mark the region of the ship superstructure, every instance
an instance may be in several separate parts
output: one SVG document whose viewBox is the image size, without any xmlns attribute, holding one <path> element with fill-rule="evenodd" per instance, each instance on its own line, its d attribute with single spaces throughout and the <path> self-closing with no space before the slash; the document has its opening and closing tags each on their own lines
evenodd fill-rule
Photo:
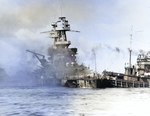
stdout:
<svg viewBox="0 0 150 116">
<path fill-rule="evenodd" d="M 70 31 L 70 24 L 68 24 L 68 22 L 65 17 L 59 17 L 59 21 L 52 23 L 52 27 L 54 28 L 50 31 L 50 38 L 53 38 L 54 39 L 54 43 L 52 47 L 53 48 L 49 48 L 49 52 L 48 50 L 50 56 L 51 62 L 57 71 L 57 72 L 63 74 L 61 73 L 66 72 L 64 68 L 71 67 L 75 66 L 76 62 L 76 56 L 75 56 L 77 53 L 77 48 L 68 48 L 71 43 L 70 41 L 67 41 L 66 31 Z"/>
<path fill-rule="evenodd" d="M 79 65 L 76 60 L 77 48 L 69 48 L 69 46 L 71 43 L 71 42 L 67 40 L 66 32 L 69 31 L 74 31 L 70 29 L 70 25 L 66 19 L 66 17 L 59 17 L 59 20 L 57 22 L 53 22 L 52 25 L 53 29 L 50 32 L 50 38 L 53 38 L 54 40 L 54 45 L 51 47 L 50 47 L 48 51 L 50 56 L 51 62 L 53 65 L 56 71 L 58 78 L 60 78 L 68 76 L 74 76 L 74 77 L 78 75 L 79 76 L 85 76 L 92 73 L 88 68 L 82 65 Z M 73 32 L 77 32 L 79 31 L 75 31 Z"/>
<path fill-rule="evenodd" d="M 149 77 L 150 75 L 150 55 L 148 54 L 139 54 L 137 59 L 137 63 L 135 65 L 128 67 L 130 66 L 126 67 L 125 68 L 125 75 L 132 75 L 140 77 Z"/>
<path fill-rule="evenodd" d="M 145 54 L 147 55 L 141 54 L 140 53 L 137 59 L 137 67 L 138 65 L 137 70 L 137 74 L 142 77 L 145 76 L 150 76 L 150 54 Z"/>
</svg>

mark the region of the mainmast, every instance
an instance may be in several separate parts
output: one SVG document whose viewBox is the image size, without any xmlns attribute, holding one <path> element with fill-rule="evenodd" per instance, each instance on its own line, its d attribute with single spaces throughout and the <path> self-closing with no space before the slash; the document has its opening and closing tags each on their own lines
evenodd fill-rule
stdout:
<svg viewBox="0 0 150 116">
<path fill-rule="evenodd" d="M 131 59 L 132 47 L 131 49 L 132 45 L 132 28 L 131 28 L 130 41 L 130 42 L 129 55 L 129 66 L 131 69 Z"/>
<path fill-rule="evenodd" d="M 132 45 L 132 26 L 131 28 L 130 41 L 129 55 L 129 64 L 126 68 L 125 66 L 125 74 L 127 75 L 131 75 L 135 72 L 133 72 L 133 68 L 131 63 L 131 59 L 132 47 L 131 49 Z"/>
</svg>

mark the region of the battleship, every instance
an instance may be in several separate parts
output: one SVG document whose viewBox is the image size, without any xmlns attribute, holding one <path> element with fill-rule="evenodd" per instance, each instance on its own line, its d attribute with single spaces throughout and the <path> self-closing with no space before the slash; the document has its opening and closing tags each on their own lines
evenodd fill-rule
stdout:
<svg viewBox="0 0 150 116">
<path fill-rule="evenodd" d="M 102 74 L 93 71 L 88 67 L 87 67 L 82 64 L 81 65 L 77 63 L 76 57 L 77 53 L 77 48 L 70 48 L 71 42 L 67 40 L 67 37 L 66 32 L 69 31 L 76 32 L 80 32 L 78 31 L 72 30 L 70 29 L 70 25 L 66 19 L 66 17 L 59 17 L 58 21 L 52 23 L 52 30 L 43 32 L 41 33 L 49 33 L 49 37 L 53 39 L 54 39 L 54 41 L 53 45 L 48 48 L 48 56 L 49 54 L 48 60 L 46 60 L 44 55 L 28 50 L 26 51 L 34 54 L 41 64 L 41 68 L 33 72 L 34 77 L 38 79 L 43 84 L 51 82 L 57 79 L 57 82 L 62 84 L 63 86 L 75 88 L 97 88 L 118 87 L 122 87 L 126 88 L 131 87 L 150 87 L 150 55 L 139 54 L 136 65 L 131 65 L 131 51 L 133 50 L 128 50 L 130 51 L 129 66 L 125 66 L 125 73 L 120 73 L 109 71 L 104 70 Z"/>
<path fill-rule="evenodd" d="M 52 25 L 52 29 L 51 31 L 41 32 L 44 33 L 48 33 L 50 34 L 50 38 L 54 39 L 54 44 L 48 48 L 48 56 L 49 54 L 48 60 L 46 60 L 44 55 L 28 50 L 25 51 L 32 53 L 38 59 L 41 64 L 41 69 L 35 71 L 34 74 L 37 76 L 34 78 L 37 78 L 41 79 L 45 82 L 51 81 L 53 78 L 54 80 L 56 79 L 60 80 L 61 84 L 65 86 L 72 87 L 77 87 L 81 85 L 77 80 L 70 80 L 71 78 L 78 79 L 86 79 L 90 81 L 90 80 L 88 79 L 93 78 L 96 76 L 96 73 L 95 73 L 87 67 L 82 64 L 80 66 L 77 62 L 76 57 L 77 52 L 77 48 L 69 48 L 69 46 L 71 43 L 71 42 L 67 40 L 66 32 L 68 31 L 75 32 L 80 32 L 78 31 L 72 30 L 70 29 L 70 25 L 66 19 L 66 17 L 59 17 L 59 19 L 57 22 L 53 22 Z M 85 81 L 80 80 L 80 83 L 82 83 Z"/>
</svg>

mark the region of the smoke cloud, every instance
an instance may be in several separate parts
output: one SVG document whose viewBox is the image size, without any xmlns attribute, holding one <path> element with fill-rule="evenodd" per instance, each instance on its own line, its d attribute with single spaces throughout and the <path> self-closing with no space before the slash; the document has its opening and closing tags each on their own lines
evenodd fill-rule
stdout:
<svg viewBox="0 0 150 116">
<path fill-rule="evenodd" d="M 105 45 L 105 49 L 106 48 L 112 51 L 120 53 L 120 48 L 118 47 L 112 47 L 109 45 Z"/>
<path fill-rule="evenodd" d="M 117 46 L 116 48 L 116 51 L 119 52 L 120 52 L 120 50 Z"/>
<path fill-rule="evenodd" d="M 77 23 L 80 22 L 84 21 L 85 24 L 86 22 L 84 18 L 88 19 L 89 21 L 89 18 L 84 16 L 83 18 L 82 14 L 91 14 L 89 11 L 93 8 L 88 5 L 85 5 L 85 7 L 81 7 L 84 2 L 85 1 L 78 2 L 66 0 L 61 2 L 58 0 L 54 2 L 55 1 L 49 0 L 51 1 L 45 0 L 44 1 L 38 0 L 29 1 L 29 0 L 22 2 L 24 1 L 16 1 L 12 3 L 10 0 L 6 0 L 8 1 L 0 1 L 3 7 L 1 7 L 0 22 L 0 38 L 1 48 L 0 53 L 1 57 L 0 60 L 0 65 L 5 68 L 7 72 L 11 74 L 13 73 L 12 69 L 14 70 L 14 74 L 18 69 L 22 69 L 22 67 L 19 67 L 21 61 L 22 62 L 26 62 L 21 59 L 27 60 L 23 57 L 25 57 L 25 50 L 28 49 L 41 53 L 46 54 L 48 48 L 50 44 L 53 44 L 52 39 L 44 38 L 48 36 L 49 35 L 40 35 L 40 32 L 45 31 L 49 31 L 51 28 L 51 24 L 52 22 L 57 20 L 60 15 L 61 17 L 61 12 L 65 15 L 76 21 Z M 77 10 L 78 9 L 81 13 L 78 13 Z M 74 12 L 74 15 L 72 15 L 72 12 Z M 62 7 L 62 11 L 61 10 L 61 5 Z M 76 17 L 80 17 L 81 18 L 76 18 Z M 8 52 L 3 52 L 6 51 Z"/>
<path fill-rule="evenodd" d="M 71 28 L 82 32 L 79 34 L 68 33 L 68 40 L 72 41 L 72 46 L 78 47 L 78 57 L 80 57 L 81 62 L 85 62 L 88 66 L 88 64 L 93 65 L 93 59 L 89 53 L 93 49 L 98 54 L 96 54 L 99 59 L 100 60 L 96 62 L 100 64 L 104 61 L 104 65 L 98 65 L 98 70 L 103 71 L 105 66 L 109 66 L 109 61 L 108 57 L 114 58 L 118 53 L 124 53 L 126 56 L 117 57 L 118 61 L 112 69 L 113 70 L 119 66 L 116 65 L 124 64 L 123 58 L 127 59 L 128 52 L 125 52 L 127 48 L 122 45 L 129 43 L 128 38 L 130 31 L 131 24 L 138 30 L 143 29 L 145 35 L 141 34 L 137 37 L 135 34 L 136 39 L 136 46 L 133 46 L 134 49 L 141 49 L 148 50 L 150 46 L 146 43 L 149 43 L 149 27 L 148 28 L 150 18 L 148 14 L 149 11 L 148 8 L 149 1 L 115 1 L 105 2 L 107 1 L 97 0 L 93 1 L 89 0 L 79 0 L 81 1 L 69 0 L 31 0 L 22 1 L 14 0 L 13 2 L 10 0 L 6 0 L 4 1 L 0 1 L 1 6 L 0 11 L 0 67 L 5 69 L 8 74 L 11 75 L 15 74 L 21 70 L 26 70 L 33 71 L 39 67 L 40 65 L 38 61 L 33 59 L 29 53 L 25 53 L 26 49 L 45 55 L 47 55 L 47 50 L 50 45 L 53 44 L 53 40 L 50 38 L 45 38 L 49 35 L 40 34 L 40 32 L 47 31 L 51 30 L 51 23 L 57 20 L 59 16 L 66 16 L 69 21 Z M 137 40 L 140 38 L 144 38 L 145 43 L 138 43 Z M 96 47 L 97 43 L 102 43 L 97 46 Z M 110 51 L 114 52 L 110 55 Z M 142 17 L 139 17 L 142 13 Z M 125 70 L 122 68 L 123 72 Z"/>
</svg>

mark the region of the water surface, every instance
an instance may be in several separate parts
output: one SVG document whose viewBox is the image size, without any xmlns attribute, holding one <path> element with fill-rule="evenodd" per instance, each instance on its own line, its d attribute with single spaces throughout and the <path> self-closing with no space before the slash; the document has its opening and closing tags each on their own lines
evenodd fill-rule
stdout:
<svg viewBox="0 0 150 116">
<path fill-rule="evenodd" d="M 50 87 L 0 87 L 0 116 L 84 116 L 137 116 L 141 116 L 141 115 L 145 116 L 150 114 L 149 106 L 150 104 L 150 88 L 119 88 L 97 89 L 86 89 L 76 88 L 56 87 L 52 87 L 48 86 Z"/>
</svg>

